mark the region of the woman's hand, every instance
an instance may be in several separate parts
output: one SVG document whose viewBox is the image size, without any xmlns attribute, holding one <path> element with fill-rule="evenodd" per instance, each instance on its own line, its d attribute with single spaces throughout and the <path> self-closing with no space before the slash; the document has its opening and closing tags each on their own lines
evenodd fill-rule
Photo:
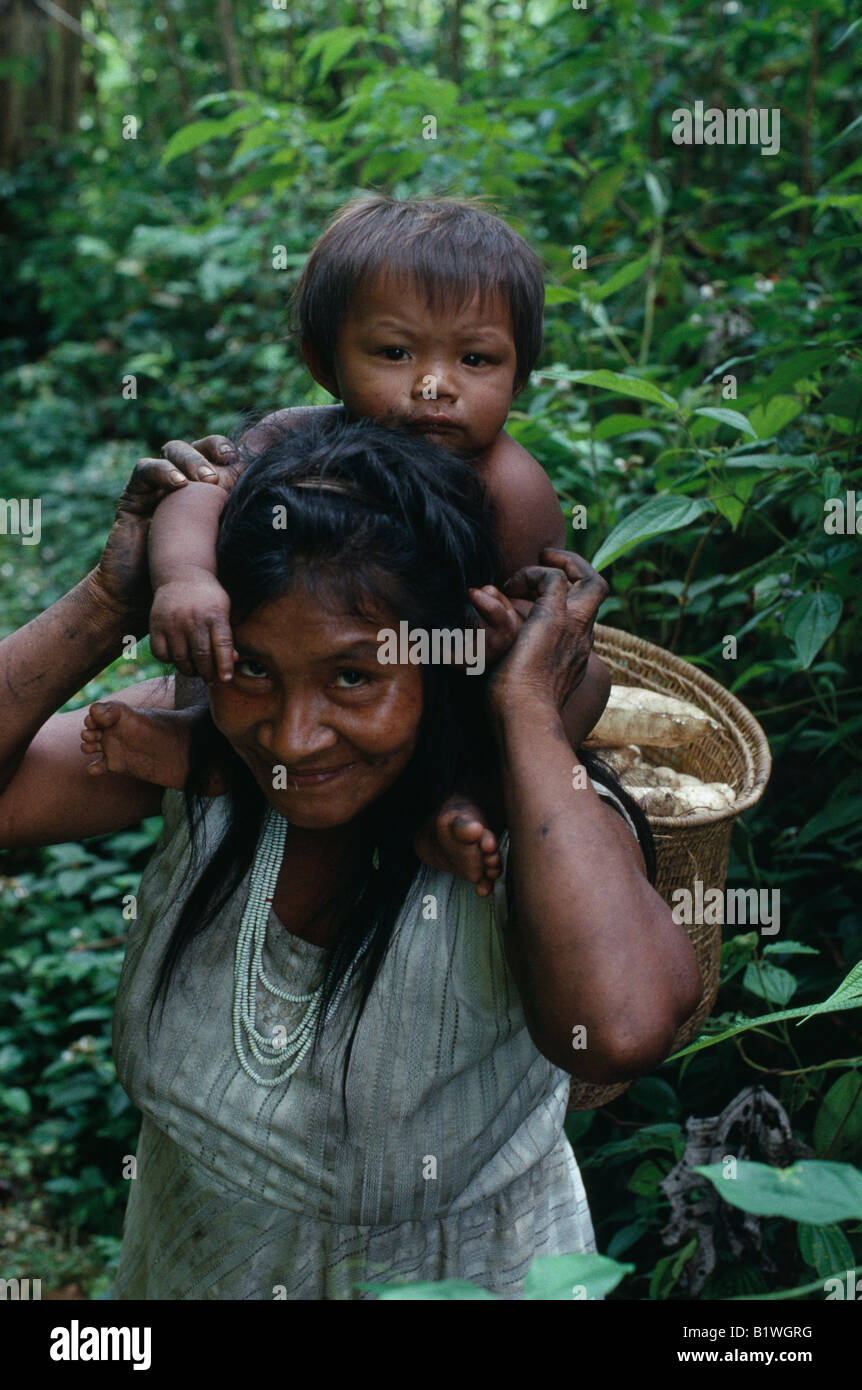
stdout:
<svg viewBox="0 0 862 1390">
<path fill-rule="evenodd" d="M 593 631 L 599 608 L 610 590 L 605 580 L 579 554 L 548 548 L 540 556 L 547 566 L 529 566 L 519 571 L 502 587 L 512 609 L 517 601 L 534 600 L 532 608 L 517 630 L 508 653 L 499 661 L 488 679 L 488 697 L 496 708 L 503 709 L 524 695 L 561 711 L 583 678 L 593 645 Z"/>
<path fill-rule="evenodd" d="M 489 584 L 480 589 L 468 589 L 469 597 L 480 618 L 485 635 L 485 667 L 492 667 L 510 650 L 525 619 L 526 613 L 522 614 L 516 607 L 496 586 Z M 525 603 L 524 608 L 529 611 L 530 605 Z"/>
<path fill-rule="evenodd" d="M 165 444 L 161 451 L 165 459 L 191 481 L 214 483 L 230 493 L 242 471 L 236 447 L 229 438 L 219 435 L 211 435 L 190 444 L 174 439 Z"/>
<path fill-rule="evenodd" d="M 187 478 L 168 461 L 160 459 L 142 459 L 136 466 L 117 503 L 114 523 L 91 581 L 95 594 L 113 606 L 141 618 L 146 632 L 146 619 L 151 597 L 146 542 L 151 517 L 158 503 L 169 493 L 187 485 Z"/>
</svg>

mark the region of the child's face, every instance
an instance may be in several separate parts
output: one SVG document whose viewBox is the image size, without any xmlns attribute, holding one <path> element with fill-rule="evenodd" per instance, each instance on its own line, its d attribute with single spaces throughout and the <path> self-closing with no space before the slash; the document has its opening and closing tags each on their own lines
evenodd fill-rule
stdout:
<svg viewBox="0 0 862 1390">
<path fill-rule="evenodd" d="M 511 404 L 517 360 L 508 305 L 498 299 L 487 299 L 480 313 L 478 293 L 456 311 L 429 307 L 422 289 L 414 282 L 395 281 L 380 277 L 354 300 L 339 332 L 334 376 L 319 372 L 310 356 L 306 360 L 317 380 L 342 400 L 350 418 L 368 417 L 414 429 L 457 454 L 487 450 L 503 428 Z"/>
</svg>

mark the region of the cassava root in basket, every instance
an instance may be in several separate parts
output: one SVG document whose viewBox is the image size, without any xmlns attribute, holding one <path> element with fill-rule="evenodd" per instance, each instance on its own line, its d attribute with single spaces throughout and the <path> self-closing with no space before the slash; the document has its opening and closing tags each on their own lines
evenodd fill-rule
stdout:
<svg viewBox="0 0 862 1390">
<path fill-rule="evenodd" d="M 654 766 L 646 762 L 637 746 L 630 744 L 623 747 L 599 748 L 595 750 L 616 772 L 622 784 L 648 815 L 671 817 L 686 815 L 699 810 L 724 810 L 734 804 L 736 793 L 730 785 L 722 782 L 706 783 L 695 777 L 666 766 Z"/>
<path fill-rule="evenodd" d="M 586 745 L 607 747 L 634 744 L 644 746 L 673 747 L 693 743 L 717 726 L 710 716 L 689 702 L 645 688 L 612 685 L 606 710 L 586 740 Z"/>
</svg>

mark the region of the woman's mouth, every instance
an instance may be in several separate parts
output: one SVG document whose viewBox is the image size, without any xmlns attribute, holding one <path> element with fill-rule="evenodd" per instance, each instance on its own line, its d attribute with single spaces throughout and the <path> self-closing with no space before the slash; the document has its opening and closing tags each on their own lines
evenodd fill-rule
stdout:
<svg viewBox="0 0 862 1390">
<path fill-rule="evenodd" d="M 357 766 L 356 761 L 336 767 L 301 772 L 294 771 L 290 769 L 276 766 L 272 768 L 273 789 L 279 790 L 279 783 L 283 781 L 283 789 L 294 789 L 298 790 L 325 785 L 348 772 Z"/>
</svg>

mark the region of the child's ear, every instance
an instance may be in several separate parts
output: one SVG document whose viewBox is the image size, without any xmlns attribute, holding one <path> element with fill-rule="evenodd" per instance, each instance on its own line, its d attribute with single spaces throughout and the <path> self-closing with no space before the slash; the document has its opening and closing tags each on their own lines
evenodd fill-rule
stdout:
<svg viewBox="0 0 862 1390">
<path fill-rule="evenodd" d="M 304 362 L 315 381 L 337 399 L 341 399 L 337 381 L 331 371 L 327 369 L 314 349 L 307 341 L 303 340 L 301 344 L 301 349 Z"/>
</svg>

